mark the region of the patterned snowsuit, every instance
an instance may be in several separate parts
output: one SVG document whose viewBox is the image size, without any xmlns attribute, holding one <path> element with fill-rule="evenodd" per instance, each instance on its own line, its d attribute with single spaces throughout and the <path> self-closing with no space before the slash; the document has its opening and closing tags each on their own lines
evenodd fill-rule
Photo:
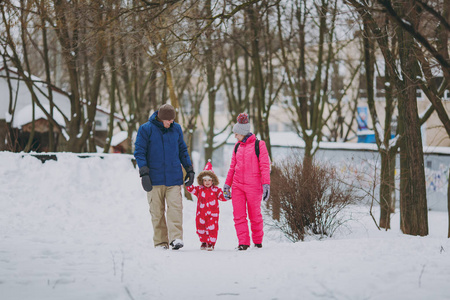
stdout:
<svg viewBox="0 0 450 300">
<path fill-rule="evenodd" d="M 270 184 L 270 161 L 264 140 L 259 142 L 260 154 L 258 158 L 255 152 L 255 144 L 256 138 L 253 134 L 245 140 L 241 141 L 236 153 L 233 152 L 230 166 L 225 183 L 231 187 L 233 211 L 236 232 L 239 241 L 239 245 L 250 245 L 250 237 L 247 216 L 247 211 L 251 223 L 252 239 L 254 244 L 261 244 L 263 237 L 263 220 L 261 212 L 262 188 L 262 184 Z"/>
<path fill-rule="evenodd" d="M 201 243 L 211 244 L 214 246 L 217 240 L 218 233 L 219 207 L 218 200 L 225 201 L 222 189 L 213 185 L 210 187 L 192 185 L 187 187 L 187 190 L 198 198 L 197 204 L 196 223 L 197 232 Z"/>
</svg>

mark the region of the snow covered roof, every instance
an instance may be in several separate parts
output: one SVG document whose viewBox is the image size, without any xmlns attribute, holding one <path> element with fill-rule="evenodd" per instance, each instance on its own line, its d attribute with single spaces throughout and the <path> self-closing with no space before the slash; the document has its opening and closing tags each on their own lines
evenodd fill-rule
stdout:
<svg viewBox="0 0 450 300">
<path fill-rule="evenodd" d="M 305 145 L 304 141 L 298 136 L 296 132 L 270 132 L 270 138 L 271 146 L 286 147 L 296 147 L 303 148 Z M 320 149 L 330 149 L 353 150 L 359 150 L 378 151 L 376 144 L 372 143 L 355 143 L 349 142 L 345 143 L 339 142 L 320 142 Z M 450 154 L 450 147 L 442 147 L 428 146 L 424 148 L 424 153 L 431 153 Z M 215 137 L 215 144 L 217 144 L 229 135 L 224 133 Z M 236 142 L 234 135 L 230 135 L 226 141 L 226 144 L 235 144 Z"/>
<path fill-rule="evenodd" d="M 17 114 L 23 110 L 19 123 L 21 126 L 32 121 L 31 109 L 24 109 L 24 108 L 31 105 L 32 101 L 31 94 L 26 86 L 22 77 L 18 73 L 17 68 L 8 67 L 9 76 L 12 90 L 14 96 L 17 95 L 17 101 L 14 119 L 18 118 Z M 0 70 L 0 95 L 2 95 L 2 101 L 0 101 L 0 119 L 10 120 L 10 117 L 8 113 L 9 101 L 9 87 L 6 76 L 6 68 L 2 67 Z M 61 89 L 52 86 L 54 104 L 61 110 L 58 117 L 64 115 L 67 119 L 71 120 L 71 105 L 69 97 L 69 94 Z M 47 96 L 48 88 L 46 83 L 39 77 L 31 75 L 31 78 L 39 89 L 35 89 L 36 95 L 39 101 L 46 110 L 49 106 L 49 101 Z M 98 105 L 96 107 L 97 112 L 108 115 L 111 113 L 105 108 Z M 64 118 L 61 119 L 64 121 L 54 119 L 59 125 L 65 126 Z M 115 113 L 114 118 L 120 121 L 125 120 L 121 116 Z M 36 105 L 36 110 L 43 114 L 43 113 Z M 25 117 L 25 112 L 30 112 L 29 116 Z M 87 104 L 87 101 L 83 100 L 83 104 Z M 44 114 L 43 118 L 47 119 Z M 30 120 L 24 124 L 26 120 Z"/>
<path fill-rule="evenodd" d="M 111 140 L 111 146 L 113 146 L 113 147 L 118 145 L 127 139 L 128 135 L 127 131 L 120 131 L 120 132 L 114 135 Z"/>
<path fill-rule="evenodd" d="M 30 104 L 15 113 L 12 126 L 15 128 L 20 128 L 24 125 L 32 122 L 32 104 Z M 61 126 L 65 128 L 65 121 L 61 113 L 54 108 L 53 115 L 54 120 Z M 47 117 L 43 111 L 39 107 L 35 106 L 35 121 L 42 118 L 47 120 Z M 43 105 L 44 109 L 48 112 L 50 111 L 50 106 L 47 104 Z"/>
<path fill-rule="evenodd" d="M 22 125 L 31 121 L 31 109 L 25 108 L 32 105 L 32 96 L 23 79 L 18 74 L 16 69 L 12 68 L 8 68 L 13 97 L 15 102 L 15 114 L 14 118 Z M 2 95 L 2 101 L 0 101 L 0 119 L 4 118 L 8 120 L 12 117 L 8 115 L 10 88 L 6 76 L 6 69 L 2 68 L 0 71 L 0 95 Z M 64 115 L 70 120 L 70 108 L 71 110 L 70 100 L 67 94 L 61 90 L 52 87 L 53 93 L 53 102 L 61 111 L 60 116 Z M 45 109 L 48 109 L 50 105 L 47 95 L 48 91 L 47 85 L 43 81 L 43 80 L 35 76 L 31 76 L 31 78 L 39 89 L 34 90 L 39 101 Z M 65 127 L 65 122 L 63 121 L 54 120 Z M 44 113 L 36 106 L 36 113 Z M 29 112 L 29 117 L 24 116 L 25 112 Z M 22 112 L 20 119 L 18 116 L 18 112 Z"/>
</svg>

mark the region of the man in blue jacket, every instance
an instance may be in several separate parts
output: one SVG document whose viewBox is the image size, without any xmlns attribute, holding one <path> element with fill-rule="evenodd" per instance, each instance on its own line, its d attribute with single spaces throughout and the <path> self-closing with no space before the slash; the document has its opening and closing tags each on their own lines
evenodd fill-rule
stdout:
<svg viewBox="0 0 450 300">
<path fill-rule="evenodd" d="M 183 182 L 182 165 L 187 173 L 184 183 L 188 186 L 192 185 L 194 178 L 194 172 L 180 125 L 174 122 L 175 116 L 175 108 L 169 104 L 164 104 L 150 117 L 148 122 L 140 126 L 136 139 L 134 155 L 138 164 L 142 185 L 147 194 L 154 232 L 154 245 L 163 249 L 169 249 L 169 240 L 173 250 L 177 250 L 183 247 L 182 210 L 182 200 L 181 189 Z M 167 222 L 166 219 L 166 201 L 167 203 Z"/>
</svg>

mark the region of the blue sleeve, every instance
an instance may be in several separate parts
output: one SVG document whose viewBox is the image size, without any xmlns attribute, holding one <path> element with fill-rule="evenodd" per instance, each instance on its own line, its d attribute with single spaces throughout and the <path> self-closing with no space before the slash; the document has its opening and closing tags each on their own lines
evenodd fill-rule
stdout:
<svg viewBox="0 0 450 300">
<path fill-rule="evenodd" d="M 178 144 L 179 150 L 179 158 L 182 164 L 185 169 L 190 166 L 192 166 L 192 163 L 190 159 L 187 146 L 184 140 L 182 130 L 181 131 L 181 126 L 178 126 L 179 132 Z"/>
<path fill-rule="evenodd" d="M 149 132 L 148 126 L 144 125 L 140 126 L 137 134 L 135 145 L 134 157 L 135 157 L 139 168 L 143 167 L 144 166 L 148 166 L 147 157 L 147 149 L 149 141 Z"/>
</svg>

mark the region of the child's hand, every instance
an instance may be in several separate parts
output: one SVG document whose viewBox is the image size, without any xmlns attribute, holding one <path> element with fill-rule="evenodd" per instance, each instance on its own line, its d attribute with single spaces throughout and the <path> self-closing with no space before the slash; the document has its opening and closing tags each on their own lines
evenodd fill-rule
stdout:
<svg viewBox="0 0 450 300">
<path fill-rule="evenodd" d="M 223 189 L 224 191 L 224 196 L 226 200 L 230 200 L 231 198 L 231 193 L 230 191 L 231 187 L 229 185 L 225 184 Z"/>
</svg>

